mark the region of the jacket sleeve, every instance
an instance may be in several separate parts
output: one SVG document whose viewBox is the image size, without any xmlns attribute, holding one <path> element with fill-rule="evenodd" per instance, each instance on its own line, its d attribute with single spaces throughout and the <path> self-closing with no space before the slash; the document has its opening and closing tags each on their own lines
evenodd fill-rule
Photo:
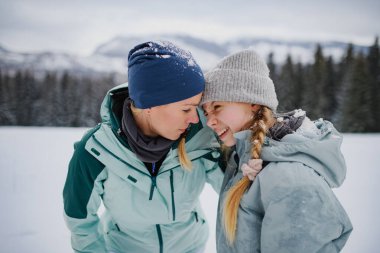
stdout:
<svg viewBox="0 0 380 253">
<path fill-rule="evenodd" d="M 337 199 L 326 182 L 311 169 L 299 163 L 288 163 L 288 168 L 284 168 L 275 164 L 264 170 L 268 174 L 268 180 L 272 178 L 272 182 L 263 182 L 259 185 L 266 187 L 261 187 L 261 197 L 264 210 L 264 217 L 262 222 L 261 241 L 261 252 L 290 252 L 294 253 L 301 252 L 322 252 L 326 253 L 339 252 L 343 247 L 347 240 L 352 229 L 352 227 L 347 215 Z M 259 180 L 263 179 L 262 175 Z"/>
<path fill-rule="evenodd" d="M 74 153 L 70 162 L 67 176 L 63 192 L 64 208 L 64 218 L 68 228 L 71 232 L 71 244 L 74 252 L 87 253 L 102 253 L 106 252 L 105 243 L 103 235 L 102 227 L 97 214 L 98 209 L 101 203 L 101 196 L 103 192 L 102 182 L 106 177 L 104 165 L 97 160 L 84 149 L 85 140 L 76 144 Z"/>
</svg>

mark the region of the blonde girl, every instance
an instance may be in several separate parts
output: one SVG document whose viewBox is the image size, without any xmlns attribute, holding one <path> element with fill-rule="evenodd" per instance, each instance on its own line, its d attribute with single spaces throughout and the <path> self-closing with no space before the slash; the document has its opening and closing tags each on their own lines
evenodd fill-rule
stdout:
<svg viewBox="0 0 380 253">
<path fill-rule="evenodd" d="M 345 211 L 330 188 L 340 186 L 344 180 L 346 171 L 345 162 L 340 150 L 342 138 L 330 122 L 321 120 L 311 122 L 304 111 L 298 110 L 280 115 L 275 113 L 278 103 L 273 82 L 269 77 L 269 70 L 265 62 L 252 50 L 245 50 L 226 57 L 205 75 L 206 87 L 201 103 L 207 118 L 207 125 L 213 129 L 225 146 L 230 147 L 228 163 L 223 182 L 219 201 L 216 236 L 218 253 L 231 252 L 287 252 L 291 253 L 328 252 L 339 252 L 345 244 L 353 228 Z M 239 167 L 252 158 L 262 158 L 264 168 L 252 183 Z"/>
</svg>

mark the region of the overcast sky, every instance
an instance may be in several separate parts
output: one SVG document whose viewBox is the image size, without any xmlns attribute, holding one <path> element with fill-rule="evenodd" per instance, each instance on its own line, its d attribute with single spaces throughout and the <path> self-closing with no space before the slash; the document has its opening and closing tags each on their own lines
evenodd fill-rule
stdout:
<svg viewBox="0 0 380 253">
<path fill-rule="evenodd" d="M 163 33 L 168 34 L 176 33 L 187 34 L 216 41 L 222 41 L 243 36 L 256 37 L 277 38 L 289 40 L 316 40 L 320 41 L 335 40 L 357 43 L 363 45 L 368 45 L 372 44 L 376 35 L 380 35 L 380 0 L 321 0 L 317 1 L 303 0 L 193 0 L 189 1 L 173 0 L 164 1 L 154 0 L 58 0 L 0 0 L 0 45 L 8 49 L 16 51 L 43 51 L 52 50 L 83 55 L 89 54 L 99 45 L 119 35 L 125 36 L 159 34 Z"/>
</svg>

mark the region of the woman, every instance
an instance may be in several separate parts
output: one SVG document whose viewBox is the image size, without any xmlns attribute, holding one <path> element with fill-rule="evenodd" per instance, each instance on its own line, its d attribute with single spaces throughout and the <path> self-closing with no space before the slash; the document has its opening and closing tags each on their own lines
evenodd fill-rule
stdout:
<svg viewBox="0 0 380 253">
<path fill-rule="evenodd" d="M 82 140 L 75 144 L 75 150 L 69 165 L 69 169 L 63 193 L 66 223 L 72 234 L 72 247 L 75 252 L 162 252 L 200 252 L 205 246 L 208 236 L 207 223 L 199 202 L 199 197 L 206 182 L 210 183 L 218 193 L 224 174 L 218 165 L 219 145 L 213 132 L 199 118 L 197 108 L 204 89 L 204 78 L 201 70 L 189 53 L 168 42 L 148 42 L 136 46 L 128 55 L 128 84 L 122 84 L 109 91 L 102 104 L 101 111 L 102 123 L 86 133 Z M 96 214 L 102 201 L 106 210 L 101 219 Z"/>
<path fill-rule="evenodd" d="M 340 151 L 342 137 L 329 122 L 321 120 L 313 122 L 308 119 L 303 111 L 298 110 L 280 115 L 275 114 L 278 103 L 273 83 L 269 76 L 269 69 L 263 60 L 252 50 L 245 50 L 224 58 L 217 66 L 205 75 L 206 89 L 201 103 L 207 118 L 207 125 L 215 131 L 225 146 L 230 147 L 229 160 L 221 190 L 219 203 L 216 236 L 218 252 L 292 252 L 339 252 L 346 242 L 352 230 L 352 226 L 346 213 L 330 188 L 340 186 L 345 178 L 346 169 L 344 159 Z M 263 169 L 252 183 L 238 167 L 251 158 L 260 158 L 264 160 Z"/>
</svg>

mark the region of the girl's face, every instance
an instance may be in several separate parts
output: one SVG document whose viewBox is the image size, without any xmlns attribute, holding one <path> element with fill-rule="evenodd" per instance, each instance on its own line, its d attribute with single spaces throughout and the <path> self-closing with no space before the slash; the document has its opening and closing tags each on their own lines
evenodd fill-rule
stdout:
<svg viewBox="0 0 380 253">
<path fill-rule="evenodd" d="M 215 101 L 206 103 L 202 106 L 206 117 L 207 117 L 207 125 L 211 128 L 216 132 L 223 143 L 228 146 L 231 146 L 235 144 L 235 140 L 233 134 L 240 131 L 244 129 L 252 119 L 253 111 L 255 106 L 247 103 L 233 102 L 225 102 Z"/>
<path fill-rule="evenodd" d="M 150 135 L 154 136 L 158 135 L 171 140 L 177 140 L 184 131 L 190 126 L 188 125 L 198 123 L 199 119 L 197 112 L 197 107 L 201 99 L 202 93 L 199 94 L 184 100 L 172 103 L 165 105 L 158 106 L 146 109 L 149 116 L 149 125 Z"/>
</svg>

